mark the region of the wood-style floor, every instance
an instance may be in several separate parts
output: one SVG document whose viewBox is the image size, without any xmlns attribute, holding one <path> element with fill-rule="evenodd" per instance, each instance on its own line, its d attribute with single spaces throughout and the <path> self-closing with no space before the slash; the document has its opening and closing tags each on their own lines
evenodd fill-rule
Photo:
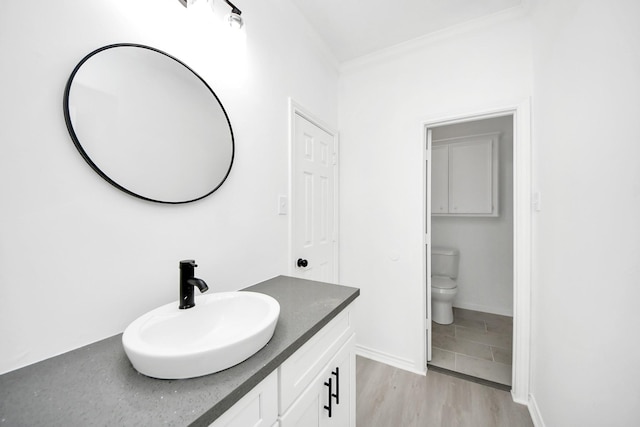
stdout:
<svg viewBox="0 0 640 427">
<path fill-rule="evenodd" d="M 426 376 L 415 374 L 361 357 L 357 357 L 356 364 L 356 412 L 357 427 L 510 427 L 533 426 L 528 410 L 525 406 L 513 402 L 509 392 L 500 390 L 429 370 Z"/>
</svg>

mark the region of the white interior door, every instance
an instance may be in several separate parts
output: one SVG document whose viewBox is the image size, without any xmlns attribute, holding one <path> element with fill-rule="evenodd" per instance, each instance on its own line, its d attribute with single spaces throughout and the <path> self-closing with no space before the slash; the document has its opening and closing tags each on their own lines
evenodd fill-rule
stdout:
<svg viewBox="0 0 640 427">
<path fill-rule="evenodd" d="M 449 178 L 448 174 L 449 154 L 448 146 L 444 145 L 431 147 L 431 157 L 432 162 L 429 176 L 431 184 L 427 191 L 430 191 L 431 206 L 434 212 L 440 214 L 444 214 L 449 212 Z M 428 130 L 430 136 L 431 130 Z"/>
<path fill-rule="evenodd" d="M 335 135 L 323 129 L 295 112 L 293 121 L 292 174 L 292 251 L 293 275 L 309 279 L 328 282 L 338 282 L 337 256 L 337 139 Z"/>
<path fill-rule="evenodd" d="M 432 201 L 435 197 L 434 190 L 432 189 L 433 164 L 432 130 L 427 128 L 426 133 L 424 178 L 425 186 L 424 197 L 425 195 L 425 233 L 424 248 L 425 270 L 426 314 L 425 325 L 427 361 L 432 360 L 432 343 L 431 300 L 431 230 L 432 228 L 431 223 Z"/>
</svg>

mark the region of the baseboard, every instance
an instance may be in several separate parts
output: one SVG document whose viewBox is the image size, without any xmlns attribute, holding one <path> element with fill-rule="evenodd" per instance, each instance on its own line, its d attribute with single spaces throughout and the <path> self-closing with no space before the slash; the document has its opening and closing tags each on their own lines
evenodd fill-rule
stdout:
<svg viewBox="0 0 640 427">
<path fill-rule="evenodd" d="M 360 345 L 356 345 L 356 354 L 363 357 L 410 372 L 422 375 L 426 375 L 426 367 L 422 370 L 417 370 L 414 363 L 407 359 L 401 358 L 376 350 L 365 347 Z"/>
<path fill-rule="evenodd" d="M 455 302 L 453 305 L 454 307 L 464 309 L 494 314 L 511 317 L 513 317 L 513 310 L 480 305 L 478 304 L 459 302 Z"/>
<path fill-rule="evenodd" d="M 546 427 L 544 422 L 536 401 L 534 396 L 530 393 L 529 398 L 528 407 L 529 411 L 534 427 Z"/>
<path fill-rule="evenodd" d="M 511 393 L 512 399 L 514 402 L 522 405 L 527 406 L 529 405 L 528 397 L 525 399 L 519 399 L 517 395 L 514 388 L 512 386 Z"/>
</svg>

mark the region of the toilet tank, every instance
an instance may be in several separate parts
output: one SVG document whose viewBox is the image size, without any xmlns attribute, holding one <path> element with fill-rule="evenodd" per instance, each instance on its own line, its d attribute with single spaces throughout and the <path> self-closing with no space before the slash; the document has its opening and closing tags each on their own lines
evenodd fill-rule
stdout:
<svg viewBox="0 0 640 427">
<path fill-rule="evenodd" d="M 432 247 L 431 252 L 431 276 L 442 276 L 449 277 L 452 279 L 456 279 L 458 274 L 458 269 L 459 253 L 457 249 L 440 247 Z"/>
</svg>

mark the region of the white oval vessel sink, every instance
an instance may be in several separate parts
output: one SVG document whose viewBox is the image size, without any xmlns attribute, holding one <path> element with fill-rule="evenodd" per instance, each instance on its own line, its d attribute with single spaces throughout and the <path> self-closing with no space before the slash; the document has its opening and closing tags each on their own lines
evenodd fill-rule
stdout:
<svg viewBox="0 0 640 427">
<path fill-rule="evenodd" d="M 197 377 L 224 370 L 245 360 L 264 347 L 273 335 L 280 311 L 279 303 L 273 298 L 265 294 L 250 292 L 224 292 L 197 296 L 195 308 L 180 310 L 177 301 L 157 308 L 143 315 L 131 323 L 124 332 L 122 339 L 125 352 L 135 369 L 147 376 L 163 379 L 180 379 Z"/>
</svg>

